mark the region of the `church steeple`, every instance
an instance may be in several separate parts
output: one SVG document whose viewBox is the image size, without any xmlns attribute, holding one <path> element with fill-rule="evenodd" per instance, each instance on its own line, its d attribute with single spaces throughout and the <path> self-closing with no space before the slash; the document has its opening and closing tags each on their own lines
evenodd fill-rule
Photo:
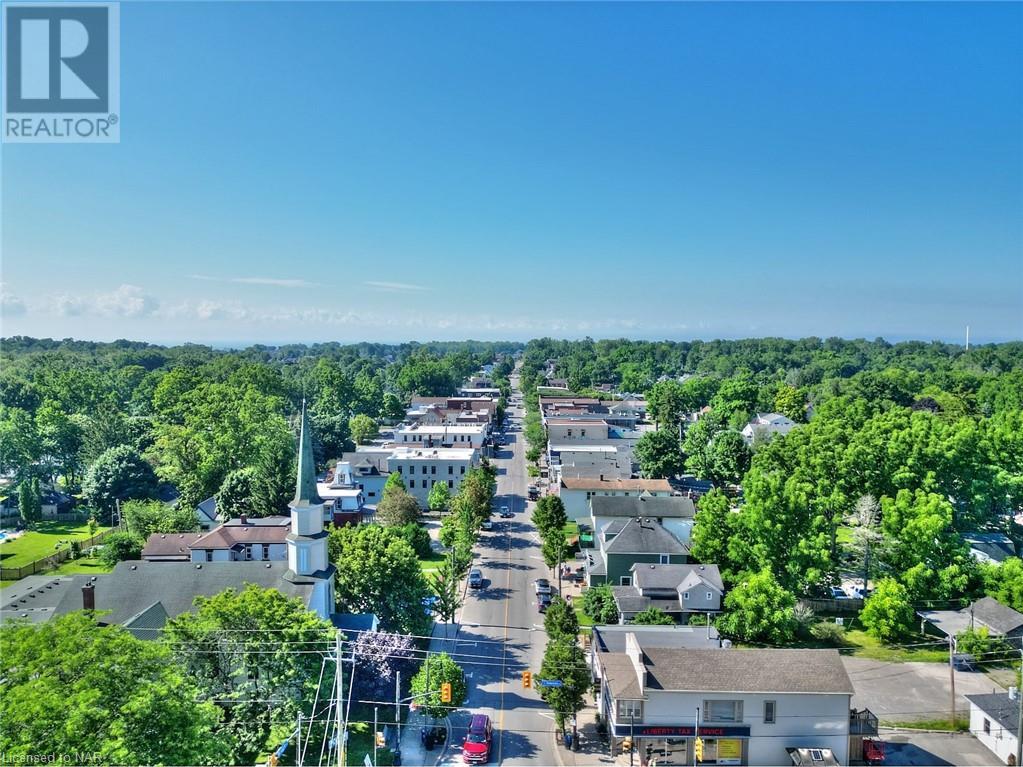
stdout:
<svg viewBox="0 0 1023 767">
<path fill-rule="evenodd" d="M 318 495 L 312 447 L 311 431 L 309 426 L 305 400 L 303 398 L 301 421 L 296 484 L 296 492 L 291 506 L 322 504 L 323 500 Z"/>
</svg>

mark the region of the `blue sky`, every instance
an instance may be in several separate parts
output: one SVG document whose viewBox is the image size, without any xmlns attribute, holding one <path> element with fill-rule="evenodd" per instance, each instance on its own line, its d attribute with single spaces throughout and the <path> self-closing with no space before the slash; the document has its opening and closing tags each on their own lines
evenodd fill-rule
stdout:
<svg viewBox="0 0 1023 767">
<path fill-rule="evenodd" d="M 125 2 L 121 7 L 121 144 L 2 146 L 3 334 L 216 342 L 619 336 L 660 338 L 833 335 L 960 339 L 967 323 L 978 341 L 1023 338 L 1023 5 L 1018 3 L 856 4 L 405 4 Z"/>
</svg>

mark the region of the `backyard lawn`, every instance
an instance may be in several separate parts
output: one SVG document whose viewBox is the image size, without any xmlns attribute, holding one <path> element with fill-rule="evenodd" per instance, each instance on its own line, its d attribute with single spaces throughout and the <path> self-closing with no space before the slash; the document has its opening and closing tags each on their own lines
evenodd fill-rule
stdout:
<svg viewBox="0 0 1023 767">
<path fill-rule="evenodd" d="M 86 539 L 90 537 L 88 523 L 45 521 L 37 524 L 35 528 L 14 540 L 0 543 L 0 563 L 4 567 L 17 568 L 53 554 L 60 548 L 66 548 L 71 539 Z"/>
<path fill-rule="evenodd" d="M 429 556 L 419 560 L 422 571 L 426 572 L 439 569 L 444 563 L 446 558 L 444 554 L 435 551 Z"/>
</svg>

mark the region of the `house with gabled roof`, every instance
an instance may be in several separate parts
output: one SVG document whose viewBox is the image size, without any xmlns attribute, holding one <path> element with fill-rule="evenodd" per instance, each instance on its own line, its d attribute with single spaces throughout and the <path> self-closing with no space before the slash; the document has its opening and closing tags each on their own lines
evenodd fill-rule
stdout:
<svg viewBox="0 0 1023 767">
<path fill-rule="evenodd" d="M 681 623 L 686 623 L 692 614 L 707 615 L 720 612 L 725 591 L 723 582 L 717 565 L 689 563 L 685 564 L 656 564 L 636 563 L 631 569 L 631 582 L 627 585 L 613 585 L 612 590 L 622 624 L 628 623 L 639 613 L 650 608 L 657 608 Z"/>
<path fill-rule="evenodd" d="M 655 564 L 683 564 L 688 561 L 689 547 L 681 542 L 653 518 L 618 518 L 608 523 L 596 531 L 597 548 L 584 550 L 587 559 L 586 568 L 587 585 L 591 586 L 605 584 L 628 586 L 632 584 L 632 567 L 638 563 Z"/>
</svg>

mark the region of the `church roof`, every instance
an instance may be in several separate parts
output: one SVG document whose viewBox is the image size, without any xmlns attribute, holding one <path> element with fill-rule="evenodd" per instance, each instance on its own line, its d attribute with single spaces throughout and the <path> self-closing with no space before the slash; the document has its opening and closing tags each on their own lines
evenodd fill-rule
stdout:
<svg viewBox="0 0 1023 767">
<path fill-rule="evenodd" d="M 311 430 L 309 426 L 307 411 L 303 400 L 300 436 L 299 443 L 296 488 L 296 493 L 291 505 L 295 506 L 323 504 L 322 500 L 318 494 L 314 459 L 313 458 Z"/>
</svg>

